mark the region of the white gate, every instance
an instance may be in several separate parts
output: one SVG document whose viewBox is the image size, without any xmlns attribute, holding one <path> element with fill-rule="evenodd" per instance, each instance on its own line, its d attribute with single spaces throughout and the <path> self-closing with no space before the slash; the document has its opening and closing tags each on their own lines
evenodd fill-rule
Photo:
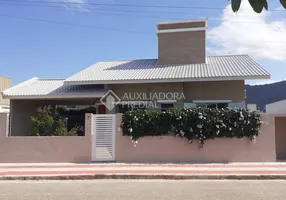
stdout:
<svg viewBox="0 0 286 200">
<path fill-rule="evenodd" d="M 116 115 L 114 114 L 96 114 L 98 115 L 93 115 L 92 126 L 92 161 L 114 161 L 115 159 L 115 139 L 116 119 Z"/>
</svg>

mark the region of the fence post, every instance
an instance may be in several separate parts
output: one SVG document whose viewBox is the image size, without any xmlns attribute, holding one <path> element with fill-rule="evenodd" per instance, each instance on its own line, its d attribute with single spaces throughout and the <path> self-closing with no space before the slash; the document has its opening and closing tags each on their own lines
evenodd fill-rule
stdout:
<svg viewBox="0 0 286 200">
<path fill-rule="evenodd" d="M 8 125 L 9 127 L 9 115 L 6 113 L 0 113 L 0 137 L 8 137 L 9 130 Z"/>
<path fill-rule="evenodd" d="M 90 113 L 86 113 L 85 116 L 85 136 L 89 136 L 89 137 L 93 134 L 91 133 L 92 131 L 92 114 Z"/>
</svg>

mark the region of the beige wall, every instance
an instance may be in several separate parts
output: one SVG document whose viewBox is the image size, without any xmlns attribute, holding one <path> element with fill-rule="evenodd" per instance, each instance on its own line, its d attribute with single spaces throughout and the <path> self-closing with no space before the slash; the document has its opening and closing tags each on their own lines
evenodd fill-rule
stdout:
<svg viewBox="0 0 286 200">
<path fill-rule="evenodd" d="M 219 81 L 213 82 L 215 81 L 205 82 L 198 82 L 184 83 L 184 93 L 186 97 L 187 100 L 231 100 L 235 102 L 238 102 L 245 101 L 245 97 L 244 82 L 243 80 L 239 80 L 237 81 Z"/>
<path fill-rule="evenodd" d="M 205 63 L 206 51 L 206 30 L 189 31 L 185 31 L 187 28 L 202 28 L 206 27 L 205 21 L 200 22 L 186 22 L 180 23 L 158 24 L 158 31 L 171 31 L 175 29 L 178 30 L 180 29 L 184 31 L 179 32 L 175 31 L 166 33 L 158 33 L 158 64 L 180 64 L 201 63 Z"/>
<path fill-rule="evenodd" d="M 208 81 L 200 82 L 178 83 L 167 83 L 145 84 L 126 84 L 108 85 L 108 88 L 114 91 L 118 96 L 118 97 L 122 99 L 125 93 L 142 93 L 157 93 L 161 92 L 168 93 L 168 92 L 175 93 L 175 92 L 184 94 L 186 98 L 185 102 L 196 100 L 231 100 L 234 102 L 240 102 L 245 101 L 245 97 L 244 82 L 242 79 L 237 81 Z M 183 101 L 179 101 L 175 106 L 179 107 L 183 107 Z"/>
<path fill-rule="evenodd" d="M 286 160 L 286 116 L 275 117 L 275 128 L 276 140 L 276 144 L 277 160 Z"/>
<path fill-rule="evenodd" d="M 49 162 L 91 162 L 91 129 L 90 127 L 91 119 L 90 115 L 86 115 L 86 136 L 82 137 L 78 136 L 78 137 L 17 137 L 6 137 L 5 133 L 6 115 L 4 114 L 0 114 L 0 163 L 26 163 Z"/>
<path fill-rule="evenodd" d="M 130 137 L 123 136 L 120 128 L 121 119 L 121 115 L 117 113 L 116 130 L 116 135 L 115 158 L 117 162 L 197 162 L 201 163 L 206 162 L 253 162 L 257 161 L 261 162 L 276 161 L 275 142 L 275 127 L 274 116 L 262 115 L 262 119 L 266 123 L 261 126 L 261 133 L 257 139 L 256 144 L 248 139 L 217 139 L 206 142 L 204 149 L 200 150 L 198 143 L 189 144 L 185 139 L 177 138 L 172 136 L 156 137 L 146 137 L 139 139 L 139 143 L 135 148 L 129 138 Z M 7 118 L 6 114 L 0 114 L 0 163 L 6 163 L 59 162 L 91 162 L 92 143 L 91 130 L 91 114 L 86 114 L 86 136 L 82 137 L 6 137 L 6 124 Z"/>
<path fill-rule="evenodd" d="M 3 99 L 1 93 L 3 91 L 11 87 L 11 79 L 5 77 L 1 77 L 0 75 L 0 105 L 5 105 L 9 104 L 9 100 L 7 99 Z"/>
<path fill-rule="evenodd" d="M 14 136 L 19 136 L 30 135 L 31 133 L 32 125 L 31 120 L 31 116 L 34 116 L 36 113 L 36 109 L 41 106 L 49 105 L 53 106 L 58 105 L 93 105 L 99 100 L 97 99 L 76 99 L 72 100 L 11 100 L 10 116 L 11 122 L 11 135 Z"/>
<path fill-rule="evenodd" d="M 274 118 L 263 115 L 262 119 L 268 123 L 261 126 L 261 133 L 255 143 L 246 138 L 244 139 L 218 139 L 207 141 L 203 149 L 199 150 L 199 144 L 195 142 L 190 145 L 186 139 L 177 138 L 173 136 L 157 137 L 146 137 L 138 139 L 138 144 L 135 148 L 129 137 L 122 136 L 122 132 L 117 132 L 116 139 L 116 161 L 119 162 L 201 162 L 268 162 L 272 162 L 276 161 L 274 124 Z M 121 115 L 117 114 L 118 121 L 120 121 Z M 121 124 L 117 123 L 117 127 Z"/>
<path fill-rule="evenodd" d="M 158 64 L 182 64 L 201 63 L 205 63 L 205 55 L 206 41 L 205 39 L 206 35 L 205 31 L 193 31 L 189 32 L 165 33 L 158 33 Z"/>
</svg>

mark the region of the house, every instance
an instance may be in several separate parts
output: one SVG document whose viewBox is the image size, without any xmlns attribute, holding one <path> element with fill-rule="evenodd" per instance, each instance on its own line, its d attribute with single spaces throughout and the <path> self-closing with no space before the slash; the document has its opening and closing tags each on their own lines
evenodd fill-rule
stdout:
<svg viewBox="0 0 286 200">
<path fill-rule="evenodd" d="M 0 76 L 0 92 L 1 92 L 11 87 L 11 79 L 9 78 Z M 5 113 L 9 112 L 10 108 L 9 107 L 9 99 L 3 99 L 1 95 L 0 98 L 0 113 Z"/>
<path fill-rule="evenodd" d="M 266 113 L 271 114 L 286 114 L 286 100 L 282 100 L 280 101 L 274 102 L 266 105 Z"/>
<path fill-rule="evenodd" d="M 271 75 L 247 55 L 206 56 L 206 41 L 207 19 L 195 20 L 159 23 L 157 27 L 158 47 L 158 59 L 107 61 L 99 62 L 66 79 L 45 79 L 33 78 L 2 92 L 3 98 L 11 100 L 11 135 L 26 135 L 31 129 L 31 122 L 30 117 L 35 114 L 37 107 L 45 105 L 96 105 L 98 114 L 123 112 L 131 106 L 143 101 L 143 106 L 153 109 L 186 108 L 199 106 L 213 108 L 236 107 L 245 107 L 245 98 L 244 81 L 250 79 L 269 79 Z"/>
</svg>

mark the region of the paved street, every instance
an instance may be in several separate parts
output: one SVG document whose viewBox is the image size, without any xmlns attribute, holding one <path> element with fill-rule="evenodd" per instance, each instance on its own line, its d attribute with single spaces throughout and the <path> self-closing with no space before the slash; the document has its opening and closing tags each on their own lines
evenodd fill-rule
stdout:
<svg viewBox="0 0 286 200">
<path fill-rule="evenodd" d="M 105 200 L 111 200 L 115 199 L 120 200 L 164 200 L 184 200 L 188 199 L 209 200 L 272 200 L 285 199 L 286 193 L 286 181 L 266 181 L 212 180 L 175 181 L 159 180 L 95 180 L 93 181 L 16 181 L 6 181 L 0 182 L 0 199 L 3 200 L 85 200 L 92 200 L 96 199 Z"/>
</svg>

